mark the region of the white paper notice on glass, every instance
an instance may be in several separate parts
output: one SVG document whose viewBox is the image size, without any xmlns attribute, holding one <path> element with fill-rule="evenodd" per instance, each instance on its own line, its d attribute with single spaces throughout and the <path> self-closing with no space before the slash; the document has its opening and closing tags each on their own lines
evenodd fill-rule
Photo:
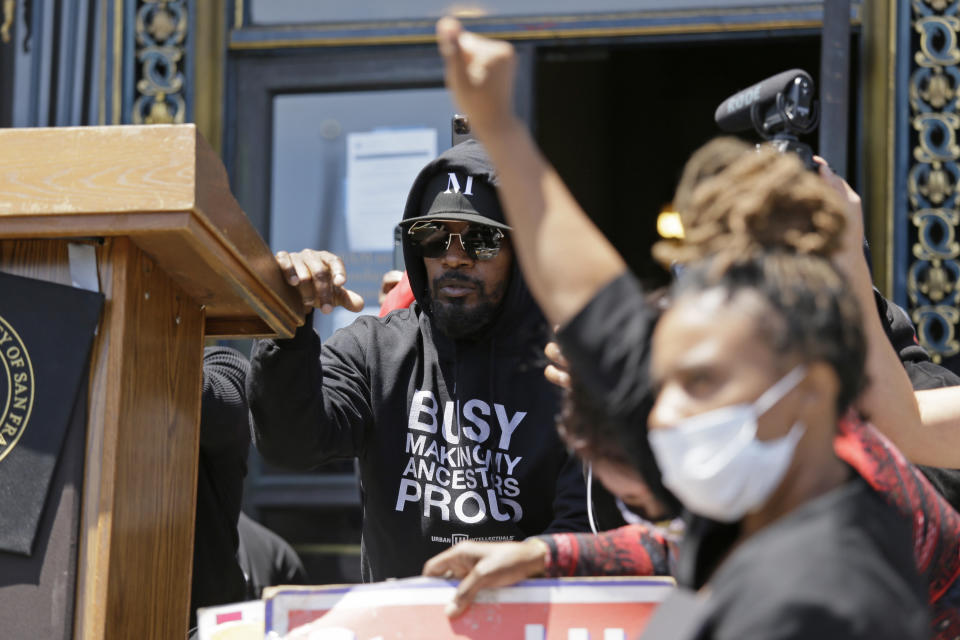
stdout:
<svg viewBox="0 0 960 640">
<path fill-rule="evenodd" d="M 351 251 L 387 251 L 393 248 L 393 228 L 401 220 L 408 193 L 416 176 L 427 163 L 437 156 L 437 130 L 433 128 L 377 129 L 369 132 L 350 133 L 347 137 L 347 162 L 346 211 L 348 238 Z"/>
</svg>

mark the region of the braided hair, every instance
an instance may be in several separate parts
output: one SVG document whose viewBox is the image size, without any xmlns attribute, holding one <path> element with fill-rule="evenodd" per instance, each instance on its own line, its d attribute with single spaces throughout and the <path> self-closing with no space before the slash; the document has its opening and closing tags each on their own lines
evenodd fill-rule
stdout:
<svg viewBox="0 0 960 640">
<path fill-rule="evenodd" d="M 864 388 L 866 348 L 858 305 L 845 280 L 828 258 L 842 246 L 846 202 L 822 178 L 806 169 L 794 154 L 784 154 L 762 148 L 755 153 L 743 144 L 738 154 L 736 143 L 723 139 L 708 144 L 691 159 L 677 194 L 684 207 L 685 242 L 659 248 L 663 258 L 695 263 L 682 274 L 672 289 L 674 297 L 715 288 L 725 290 L 728 300 L 745 290 L 756 293 L 771 313 L 757 313 L 758 335 L 778 354 L 796 354 L 805 362 L 823 361 L 832 367 L 840 380 L 837 411 L 844 411 Z"/>
<path fill-rule="evenodd" d="M 784 154 L 765 147 L 754 152 L 747 144 L 732 138 L 718 138 L 698 150 L 687 164 L 677 190 L 674 202 L 680 213 L 685 235 L 681 242 L 661 241 L 654 246 L 654 256 L 666 265 L 675 262 L 687 263 L 709 256 L 724 255 L 731 258 L 766 252 L 778 247 L 792 253 L 827 256 L 839 249 L 845 222 L 845 201 L 817 175 L 807 170 L 795 154 Z"/>
<path fill-rule="evenodd" d="M 827 257 L 840 248 L 845 225 L 844 202 L 821 178 L 806 169 L 796 156 L 753 147 L 734 138 L 717 138 L 693 154 L 686 165 L 674 199 L 686 234 L 682 241 L 662 241 L 653 246 L 654 256 L 664 263 L 689 263 L 670 293 L 673 298 L 717 288 L 724 289 L 728 301 L 744 290 L 757 294 L 769 313 L 757 313 L 757 334 L 776 354 L 799 355 L 804 362 L 824 361 L 834 369 L 840 382 L 836 411 L 843 412 L 859 394 L 866 382 L 864 371 L 866 349 L 858 305 L 841 274 L 834 269 Z M 616 422 L 584 389 L 574 377 L 558 425 L 567 443 L 576 443 L 583 454 L 637 467 L 660 500 L 671 497 L 663 492 L 645 436 L 647 430 Z"/>
<path fill-rule="evenodd" d="M 674 299 L 715 289 L 721 289 L 730 303 L 742 292 L 754 293 L 763 302 L 754 318 L 757 337 L 780 356 L 797 356 L 803 363 L 824 362 L 832 368 L 838 377 L 839 387 L 836 409 L 839 415 L 845 412 L 867 383 L 865 374 L 866 344 L 861 323 L 860 309 L 844 278 L 824 256 L 813 254 L 791 253 L 779 248 L 765 253 L 756 253 L 734 260 L 727 254 L 719 254 L 684 271 L 673 286 Z"/>
</svg>

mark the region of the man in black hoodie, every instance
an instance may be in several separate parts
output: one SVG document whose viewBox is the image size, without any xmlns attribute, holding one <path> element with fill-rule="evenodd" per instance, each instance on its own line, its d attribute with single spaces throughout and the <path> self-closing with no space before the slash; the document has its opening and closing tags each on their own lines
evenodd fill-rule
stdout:
<svg viewBox="0 0 960 640">
<path fill-rule="evenodd" d="M 248 392 L 256 445 L 267 460 L 291 468 L 308 469 L 335 459 L 358 457 L 363 501 L 362 574 L 365 581 L 417 575 L 428 558 L 462 540 L 514 540 L 541 533 L 587 529 L 585 493 L 581 469 L 561 443 L 553 426 L 560 395 L 542 376 L 546 324 L 517 267 L 496 190 L 497 178 L 482 146 L 470 140 L 445 152 L 421 171 L 411 189 L 403 216 L 403 251 L 416 303 L 381 318 L 362 316 L 321 345 L 309 319 L 290 340 L 259 340 L 253 347 Z M 363 306 L 357 295 L 343 287 L 347 277 L 340 259 L 327 252 L 303 251 L 297 254 L 278 253 L 277 258 L 289 281 L 300 288 L 305 307 L 329 312 L 337 304 L 356 311 Z"/>
</svg>

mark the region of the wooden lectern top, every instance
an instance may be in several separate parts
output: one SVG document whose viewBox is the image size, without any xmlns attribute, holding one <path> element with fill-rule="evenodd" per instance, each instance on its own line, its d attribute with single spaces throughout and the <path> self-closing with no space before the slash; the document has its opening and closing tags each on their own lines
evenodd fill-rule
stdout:
<svg viewBox="0 0 960 640">
<path fill-rule="evenodd" d="M 175 125 L 79 127 L 0 130 L 0 239 L 128 236 L 193 299 L 205 307 L 207 337 L 271 335 L 290 337 L 302 320 L 299 294 L 285 282 L 271 252 L 232 196 L 223 165 L 193 124 Z"/>
</svg>

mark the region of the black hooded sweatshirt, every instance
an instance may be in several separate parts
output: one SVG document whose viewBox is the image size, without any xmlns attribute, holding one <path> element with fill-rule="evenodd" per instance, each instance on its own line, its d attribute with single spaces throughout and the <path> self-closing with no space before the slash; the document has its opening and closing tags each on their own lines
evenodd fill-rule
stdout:
<svg viewBox="0 0 960 640">
<path fill-rule="evenodd" d="M 420 574 L 424 561 L 462 540 L 515 540 L 546 532 L 582 531 L 588 528 L 582 468 L 563 446 L 554 428 L 560 392 L 544 379 L 542 350 L 547 338 L 545 322 L 514 263 L 507 290 L 493 322 L 471 339 L 452 340 L 433 325 L 424 260 L 415 255 L 404 236 L 404 254 L 416 303 L 381 318 L 362 316 L 322 344 L 308 321 L 290 340 L 258 340 L 253 347 L 248 392 L 256 446 L 268 461 L 290 468 L 309 469 L 333 460 L 356 457 L 359 461 L 362 496 L 362 575 L 365 582 Z M 408 196 L 404 219 L 420 216 L 424 189 L 438 173 L 457 174 L 457 184 L 466 185 L 468 176 L 495 186 L 496 180 L 484 150 L 470 140 L 445 152 L 420 172 Z M 502 221 L 501 212 L 480 212 Z"/>
</svg>

